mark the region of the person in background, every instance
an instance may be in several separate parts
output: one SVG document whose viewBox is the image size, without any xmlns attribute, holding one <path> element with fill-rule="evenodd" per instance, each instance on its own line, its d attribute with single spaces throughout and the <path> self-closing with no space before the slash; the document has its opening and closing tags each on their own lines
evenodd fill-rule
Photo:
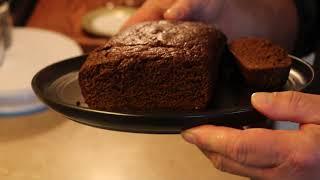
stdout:
<svg viewBox="0 0 320 180">
<path fill-rule="evenodd" d="M 37 2 L 37 0 L 10 0 L 10 10 L 12 17 L 14 26 L 23 26 L 27 23 L 26 22 L 31 15 Z M 3 1 L 9 1 L 7 0 L 0 0 L 0 2 Z"/>
<path fill-rule="evenodd" d="M 305 180 L 320 179 L 320 96 L 295 92 L 276 92 L 274 93 L 256 93 L 252 95 L 252 105 L 259 111 L 269 118 L 276 121 L 292 121 L 300 124 L 300 129 L 295 131 L 289 131 L 258 129 L 239 130 L 225 127 L 203 126 L 191 129 L 181 133 L 185 140 L 199 147 L 202 152 L 209 158 L 217 169 L 237 175 L 260 179 L 284 180 L 288 179 Z M 124 26 L 125 28 L 138 22 L 163 19 L 172 20 L 183 20 L 202 21 L 214 24 L 227 35 L 230 40 L 244 36 L 256 36 L 269 39 L 287 49 L 297 56 L 305 55 L 313 51 L 319 41 L 320 23 L 320 2 L 316 0 L 281 0 L 275 1 L 263 0 L 148 0 Z"/>
</svg>

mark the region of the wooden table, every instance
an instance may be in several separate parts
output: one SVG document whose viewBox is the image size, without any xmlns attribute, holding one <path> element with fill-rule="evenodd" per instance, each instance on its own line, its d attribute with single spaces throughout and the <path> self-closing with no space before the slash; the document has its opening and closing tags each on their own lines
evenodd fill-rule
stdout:
<svg viewBox="0 0 320 180">
<path fill-rule="evenodd" d="M 123 133 L 104 130 L 90 127 L 73 122 L 52 111 L 45 112 L 24 117 L 0 118 L 0 179 L 5 180 L 117 180 L 211 180 L 215 179 L 222 180 L 242 180 L 243 178 L 219 172 L 215 170 L 208 160 L 203 156 L 197 148 L 184 142 L 179 135 L 150 135 Z"/>
</svg>

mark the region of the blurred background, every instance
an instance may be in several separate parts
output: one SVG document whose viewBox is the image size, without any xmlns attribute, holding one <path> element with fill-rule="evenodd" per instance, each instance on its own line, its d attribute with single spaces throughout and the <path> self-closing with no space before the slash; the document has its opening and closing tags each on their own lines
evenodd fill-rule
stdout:
<svg viewBox="0 0 320 180">
<path fill-rule="evenodd" d="M 64 34 L 70 37 L 78 42 L 86 53 L 99 45 L 103 44 L 107 39 L 106 37 L 98 37 L 90 34 L 83 31 L 82 24 L 82 20 L 85 15 L 92 10 L 99 8 L 106 7 L 112 8 L 116 6 L 120 6 L 137 7 L 141 5 L 145 0 L 11 0 L 11 10 L 13 18 L 14 25 L 19 26 L 24 26 L 42 28 L 59 32 Z"/>
<path fill-rule="evenodd" d="M 108 38 L 107 37 L 95 36 L 91 34 L 84 32 L 82 25 L 83 17 L 89 12 L 95 9 L 105 7 L 110 7 L 112 8 L 118 6 L 139 7 L 146 0 L 54 0 L 11 0 L 11 10 L 15 26 L 24 26 L 42 28 L 55 31 L 60 32 L 70 37 L 75 40 L 80 44 L 84 51 L 84 52 L 88 52 L 93 49 L 99 45 L 103 44 Z M 320 65 L 319 61 L 315 61 L 318 65 L 314 67 L 319 67 Z"/>
</svg>

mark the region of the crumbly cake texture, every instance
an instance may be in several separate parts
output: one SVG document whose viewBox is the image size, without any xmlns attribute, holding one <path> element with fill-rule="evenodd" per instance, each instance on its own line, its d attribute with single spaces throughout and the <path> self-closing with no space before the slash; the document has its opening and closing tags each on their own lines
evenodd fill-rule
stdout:
<svg viewBox="0 0 320 180">
<path fill-rule="evenodd" d="M 229 46 L 229 47 L 235 58 L 242 74 L 247 84 L 251 87 L 261 90 L 274 90 L 279 89 L 285 84 L 288 79 L 289 74 L 292 62 L 292 59 L 288 56 L 288 52 L 284 49 L 268 40 L 259 38 L 243 38 L 232 41 Z"/>
<path fill-rule="evenodd" d="M 195 22 L 159 21 L 152 22 L 145 22 L 131 27 L 115 36 L 105 45 L 91 52 L 79 72 L 79 83 L 86 103 L 92 108 L 102 110 L 118 110 L 122 111 L 127 110 L 187 110 L 202 109 L 206 108 L 211 99 L 216 86 L 215 82 L 217 78 L 219 61 L 226 44 L 226 36 L 212 26 L 206 24 Z"/>
</svg>

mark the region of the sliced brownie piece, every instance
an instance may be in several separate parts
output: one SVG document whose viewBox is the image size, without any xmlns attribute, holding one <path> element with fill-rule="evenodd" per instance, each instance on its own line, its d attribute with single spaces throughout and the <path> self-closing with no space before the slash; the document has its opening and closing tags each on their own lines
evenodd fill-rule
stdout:
<svg viewBox="0 0 320 180">
<path fill-rule="evenodd" d="M 273 90 L 280 89 L 286 82 L 288 78 L 292 62 L 292 59 L 288 56 L 288 52 L 284 49 L 268 40 L 259 38 L 243 38 L 232 41 L 229 46 L 231 51 L 234 55 L 241 72 L 244 77 L 247 84 L 252 87 L 256 89 L 263 90 Z"/>
<path fill-rule="evenodd" d="M 79 82 L 83 96 L 89 107 L 101 110 L 185 110 L 202 109 L 206 107 L 211 99 L 214 87 L 217 74 L 219 60 L 226 43 L 226 37 L 212 26 L 201 23 L 191 22 L 159 21 L 147 22 L 136 25 L 122 32 L 114 37 L 103 47 L 97 49 L 90 54 L 80 70 L 79 77 Z"/>
</svg>

